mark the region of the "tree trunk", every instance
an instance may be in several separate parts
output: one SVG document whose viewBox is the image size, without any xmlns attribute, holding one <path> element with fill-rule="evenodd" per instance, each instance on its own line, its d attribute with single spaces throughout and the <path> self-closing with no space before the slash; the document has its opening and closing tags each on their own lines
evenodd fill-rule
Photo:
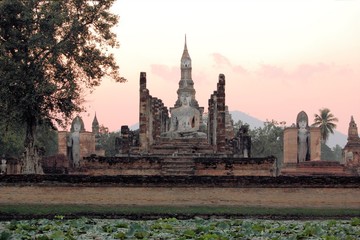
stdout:
<svg viewBox="0 0 360 240">
<path fill-rule="evenodd" d="M 25 139 L 24 143 L 25 147 L 25 151 L 22 158 L 22 174 L 43 174 L 43 170 L 41 164 L 41 157 L 38 150 L 37 146 L 35 146 L 34 141 L 35 143 L 34 133 L 35 135 L 36 126 L 33 121 L 31 121 L 32 123 L 27 122 L 27 126 Z"/>
</svg>

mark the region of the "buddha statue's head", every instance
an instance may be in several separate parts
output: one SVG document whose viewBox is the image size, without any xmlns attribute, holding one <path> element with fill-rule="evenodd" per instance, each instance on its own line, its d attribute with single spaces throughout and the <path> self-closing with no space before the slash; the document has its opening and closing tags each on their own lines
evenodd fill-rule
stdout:
<svg viewBox="0 0 360 240">
<path fill-rule="evenodd" d="M 191 95 L 190 97 L 189 93 L 183 92 L 180 96 L 180 101 L 183 107 L 184 106 L 190 106 L 191 99 Z"/>
</svg>

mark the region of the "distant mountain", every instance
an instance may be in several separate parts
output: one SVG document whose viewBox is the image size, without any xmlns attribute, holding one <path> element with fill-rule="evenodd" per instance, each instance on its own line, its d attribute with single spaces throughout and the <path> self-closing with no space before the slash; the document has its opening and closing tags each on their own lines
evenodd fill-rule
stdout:
<svg viewBox="0 0 360 240">
<path fill-rule="evenodd" d="M 331 148 L 336 147 L 334 146 L 338 145 L 343 148 L 346 145 L 347 141 L 347 135 L 344 134 L 335 130 L 334 129 L 334 134 L 330 134 L 329 138 L 326 144 Z"/>
<path fill-rule="evenodd" d="M 139 123 L 136 123 L 130 126 L 129 127 L 130 130 L 135 130 L 139 129 Z"/>
<path fill-rule="evenodd" d="M 230 111 L 230 113 L 232 117 L 234 123 L 238 122 L 240 119 L 245 125 L 245 123 L 249 125 L 250 127 L 250 129 L 258 128 L 259 127 L 263 127 L 264 125 L 264 121 L 262 121 L 243 112 L 239 111 L 235 110 L 237 111 Z"/>
<path fill-rule="evenodd" d="M 235 110 L 237 111 L 230 111 L 230 113 L 234 122 L 235 123 L 240 120 L 244 123 L 247 123 L 250 127 L 250 129 L 252 129 L 265 126 L 264 125 L 264 121 L 258 119 L 247 114 L 243 112 L 239 111 Z M 344 134 L 335 130 L 333 135 L 331 133 L 328 141 L 327 144 L 330 148 L 336 147 L 334 146 L 338 145 L 343 148 L 347 142 L 347 135 Z M 135 130 L 139 128 L 139 123 L 136 123 L 128 127 L 132 130 Z"/>
<path fill-rule="evenodd" d="M 230 113 L 234 122 L 234 123 L 240 120 L 244 123 L 250 124 L 249 125 L 252 130 L 253 129 L 259 127 L 263 127 L 264 125 L 264 121 L 260 120 L 240 111 L 230 111 Z M 338 145 L 343 148 L 346 145 L 347 141 L 347 135 L 335 130 L 334 134 L 330 134 L 330 136 L 327 142 L 327 145 L 331 148 L 336 147 L 334 146 Z"/>
</svg>

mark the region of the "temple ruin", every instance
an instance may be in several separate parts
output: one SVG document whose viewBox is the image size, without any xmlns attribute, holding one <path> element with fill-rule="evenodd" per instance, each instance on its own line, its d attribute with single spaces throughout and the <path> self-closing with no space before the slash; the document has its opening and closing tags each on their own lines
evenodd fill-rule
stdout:
<svg viewBox="0 0 360 240">
<path fill-rule="evenodd" d="M 139 130 L 131 131 L 127 125 L 121 126 L 121 134 L 116 141 L 118 152 L 117 157 L 107 158 L 96 156 L 87 157 L 83 160 L 81 166 L 78 167 L 79 171 L 95 175 L 114 175 L 118 174 L 133 175 L 241 175 L 274 176 L 276 172 L 275 157 L 251 158 L 251 138 L 244 127 L 235 135 L 232 122 L 225 99 L 225 75 L 220 73 L 216 89 L 210 96 L 208 102 L 207 115 L 204 114 L 205 108 L 200 106 L 196 98 L 196 92 L 192 75 L 192 63 L 185 38 L 184 50 L 180 62 L 181 75 L 177 92 L 177 98 L 173 107 L 168 108 L 160 98 L 153 97 L 147 87 L 147 76 L 145 72 L 140 72 L 139 87 Z"/>
<path fill-rule="evenodd" d="M 83 121 L 79 116 L 75 117 L 71 125 L 70 131 L 58 131 L 58 155 L 44 159 L 42 163 L 45 173 L 58 174 L 117 175 L 160 176 L 240 176 L 317 175 L 331 175 L 350 176 L 359 175 L 360 143 L 356 124 L 352 116 L 349 125 L 348 142 L 344 148 L 343 162 L 333 161 L 321 161 L 321 136 L 319 128 L 308 126 L 308 115 L 303 111 L 299 112 L 294 126 L 284 128 L 284 159 L 282 163 L 272 156 L 266 156 L 259 158 L 253 158 L 251 148 L 251 138 L 247 124 L 242 126 L 235 132 L 229 109 L 226 103 L 226 82 L 224 73 L 219 75 L 215 90 L 209 96 L 207 109 L 199 104 L 196 98 L 195 82 L 192 78 L 192 62 L 185 39 L 184 49 L 180 61 L 181 72 L 176 101 L 172 107 L 168 108 L 160 98 L 153 97 L 147 87 L 147 76 L 145 72 L 140 72 L 139 83 L 139 129 L 131 131 L 127 125 L 121 126 L 121 130 L 115 142 L 116 156 L 110 157 L 105 157 L 105 152 L 100 143 L 100 127 L 96 114 L 92 123 L 92 131 L 86 131 Z M 21 172 L 17 161 L 2 159 L 1 164 L 1 174 L 16 174 Z"/>
<path fill-rule="evenodd" d="M 347 143 L 344 148 L 343 151 L 343 162 L 348 169 L 355 175 L 359 175 L 360 173 L 360 139 L 358 133 L 358 129 L 354 119 L 352 115 L 349 123 L 348 134 Z"/>
</svg>

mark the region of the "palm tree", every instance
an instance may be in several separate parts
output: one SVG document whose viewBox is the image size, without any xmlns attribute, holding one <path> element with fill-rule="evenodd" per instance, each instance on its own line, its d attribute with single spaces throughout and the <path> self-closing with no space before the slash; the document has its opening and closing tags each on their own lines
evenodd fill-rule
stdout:
<svg viewBox="0 0 360 240">
<path fill-rule="evenodd" d="M 328 108 L 321 108 L 323 109 L 319 109 L 320 114 L 314 114 L 314 122 L 311 126 L 320 127 L 321 138 L 322 138 L 323 143 L 326 143 L 327 139 L 328 140 L 330 132 L 332 135 L 337 125 L 333 122 L 338 122 L 338 119 L 332 114 Z"/>
</svg>

